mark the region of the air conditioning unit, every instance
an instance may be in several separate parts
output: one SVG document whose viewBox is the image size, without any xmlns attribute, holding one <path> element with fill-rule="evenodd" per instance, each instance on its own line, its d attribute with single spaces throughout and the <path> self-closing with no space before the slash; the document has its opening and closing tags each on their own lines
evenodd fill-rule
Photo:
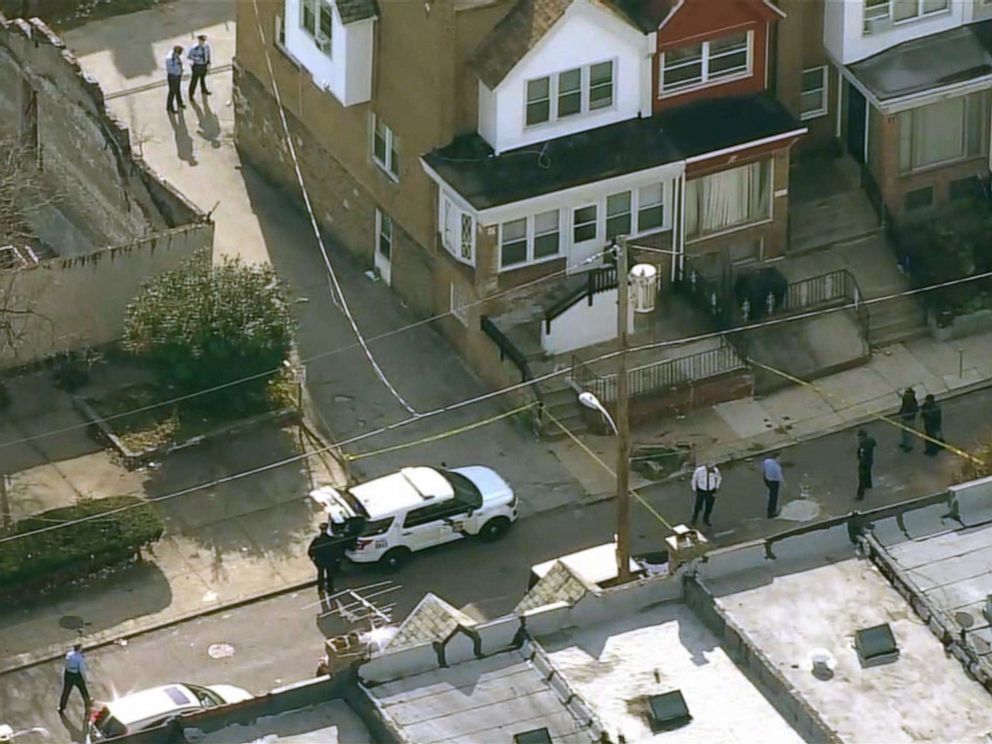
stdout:
<svg viewBox="0 0 992 744">
<path fill-rule="evenodd" d="M 629 276 L 631 287 L 631 303 L 635 313 L 645 313 L 654 312 L 658 290 L 660 272 L 657 266 L 650 264 L 637 264 L 631 270 Z"/>
<path fill-rule="evenodd" d="M 890 29 L 892 25 L 891 18 L 887 15 L 870 18 L 865 18 L 863 32 L 865 36 L 870 36 L 877 35 Z"/>
</svg>

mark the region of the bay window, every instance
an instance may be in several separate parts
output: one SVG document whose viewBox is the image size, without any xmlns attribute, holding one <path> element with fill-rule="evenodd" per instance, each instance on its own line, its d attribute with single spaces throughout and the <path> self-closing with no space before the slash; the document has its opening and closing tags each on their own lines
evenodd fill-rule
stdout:
<svg viewBox="0 0 992 744">
<path fill-rule="evenodd" d="M 460 209 L 446 196 L 442 195 L 440 199 L 440 213 L 438 217 L 438 222 L 442 245 L 450 254 L 463 263 L 474 265 L 475 243 L 475 221 L 473 215 Z"/>
<path fill-rule="evenodd" d="M 333 8 L 327 0 L 300 0 L 300 27 L 313 38 L 315 44 L 326 54 L 330 55 L 333 29 Z"/>
<path fill-rule="evenodd" d="M 558 120 L 612 106 L 614 101 L 614 61 L 606 61 L 526 81 L 526 97 L 525 126 L 532 126 Z"/>
<path fill-rule="evenodd" d="M 945 100 L 899 113 L 899 165 L 902 173 L 983 155 L 987 152 L 989 121 L 989 97 L 987 91 Z"/>
<path fill-rule="evenodd" d="M 685 193 L 685 221 L 687 238 L 692 239 L 728 230 L 770 218 L 771 201 L 771 169 L 769 159 L 687 181 Z"/>
<path fill-rule="evenodd" d="M 717 39 L 680 46 L 665 50 L 660 59 L 660 85 L 659 96 L 744 76 L 750 73 L 752 32 L 742 32 Z"/>
</svg>

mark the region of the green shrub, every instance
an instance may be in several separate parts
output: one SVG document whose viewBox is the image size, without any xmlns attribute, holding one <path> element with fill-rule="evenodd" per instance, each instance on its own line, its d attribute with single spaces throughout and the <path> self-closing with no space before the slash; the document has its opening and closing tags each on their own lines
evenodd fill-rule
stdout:
<svg viewBox="0 0 992 744">
<path fill-rule="evenodd" d="M 12 592 L 20 589 L 43 586 L 86 575 L 106 567 L 126 562 L 136 556 L 140 548 L 159 540 L 163 531 L 163 522 L 155 506 L 141 498 L 129 495 L 89 500 L 76 505 L 49 510 L 17 522 L 11 532 L 1 533 L 3 537 L 28 533 L 41 528 L 100 514 L 106 515 L 60 529 L 55 529 L 0 543 L 0 592 Z M 129 508 L 112 514 L 107 513 L 122 507 Z"/>
</svg>

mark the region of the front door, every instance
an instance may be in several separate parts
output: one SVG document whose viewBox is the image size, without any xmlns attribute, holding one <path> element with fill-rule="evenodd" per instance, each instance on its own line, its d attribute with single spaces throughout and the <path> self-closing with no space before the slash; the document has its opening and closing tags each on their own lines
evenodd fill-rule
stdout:
<svg viewBox="0 0 992 744">
<path fill-rule="evenodd" d="M 848 128 L 847 145 L 850 153 L 858 163 L 865 163 L 865 153 L 867 122 L 867 102 L 862 93 L 848 82 L 848 115 L 847 120 Z"/>
<path fill-rule="evenodd" d="M 376 208 L 376 243 L 374 253 L 374 265 L 387 286 L 391 284 L 391 255 L 393 240 L 393 221 L 390 215 Z"/>
<path fill-rule="evenodd" d="M 578 272 L 585 271 L 602 264 L 602 258 L 585 262 L 601 253 L 604 249 L 603 240 L 599 225 L 599 204 L 590 204 L 573 209 L 572 214 L 571 239 L 571 248 L 568 263 L 568 272 Z"/>
</svg>

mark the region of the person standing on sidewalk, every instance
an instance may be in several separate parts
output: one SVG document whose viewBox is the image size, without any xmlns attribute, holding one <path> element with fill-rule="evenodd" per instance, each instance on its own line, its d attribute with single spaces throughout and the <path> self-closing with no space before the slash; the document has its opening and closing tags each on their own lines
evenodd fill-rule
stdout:
<svg viewBox="0 0 992 744">
<path fill-rule="evenodd" d="M 308 549 L 308 556 L 317 570 L 317 583 L 318 591 L 334 592 L 334 576 L 336 557 L 336 539 L 329 534 L 328 523 L 324 522 L 319 525 L 320 532 L 311 542 Z"/>
<path fill-rule="evenodd" d="M 168 89 L 167 102 L 167 111 L 170 113 L 177 113 L 176 104 L 180 110 L 185 108 L 181 95 L 181 81 L 183 64 L 181 54 L 183 50 L 182 46 L 176 45 L 170 54 L 166 57 L 165 64 L 165 68 L 167 76 Z"/>
<path fill-rule="evenodd" d="M 913 448 L 913 435 L 915 427 L 916 418 L 919 410 L 919 406 L 915 391 L 912 387 L 908 387 L 902 395 L 900 407 L 898 413 L 898 418 L 902 424 L 901 433 L 900 448 L 905 452 L 910 452 Z"/>
<path fill-rule="evenodd" d="M 696 468 L 692 476 L 691 487 L 695 494 L 694 508 L 690 524 L 696 524 L 700 511 L 703 511 L 703 519 L 706 526 L 711 526 L 710 516 L 714 505 L 716 492 L 720 487 L 722 480 L 721 474 L 717 466 L 711 463 L 706 463 Z"/>
<path fill-rule="evenodd" d="M 920 412 L 926 438 L 924 453 L 929 456 L 936 456 L 941 450 L 940 442 L 943 442 L 942 425 L 942 411 L 933 394 L 927 394 L 922 405 Z"/>
<path fill-rule="evenodd" d="M 857 433 L 858 439 L 858 446 L 856 451 L 858 467 L 858 484 L 856 500 L 861 501 L 865 496 L 865 491 L 873 488 L 872 477 L 872 471 L 876 441 L 869 435 L 865 429 L 859 429 Z"/>
<path fill-rule="evenodd" d="M 776 517 L 779 513 L 778 504 L 779 494 L 784 478 L 779 458 L 779 453 L 773 453 L 766 458 L 762 463 L 761 467 L 763 479 L 768 491 L 768 497 L 766 514 L 769 519 Z"/>
<path fill-rule="evenodd" d="M 189 49 L 187 56 L 191 64 L 191 79 L 188 90 L 188 97 L 192 100 L 198 82 L 205 97 L 212 94 L 206 87 L 206 77 L 211 61 L 211 51 L 209 46 L 206 42 L 207 36 L 201 33 L 197 38 L 199 42 Z"/>
<path fill-rule="evenodd" d="M 66 654 L 64 663 L 63 684 L 58 710 L 59 715 L 64 714 L 67 702 L 72 689 L 78 688 L 83 698 L 86 712 L 88 712 L 91 705 L 91 701 L 86 684 L 86 663 L 81 644 L 75 643 L 72 650 Z"/>
</svg>

